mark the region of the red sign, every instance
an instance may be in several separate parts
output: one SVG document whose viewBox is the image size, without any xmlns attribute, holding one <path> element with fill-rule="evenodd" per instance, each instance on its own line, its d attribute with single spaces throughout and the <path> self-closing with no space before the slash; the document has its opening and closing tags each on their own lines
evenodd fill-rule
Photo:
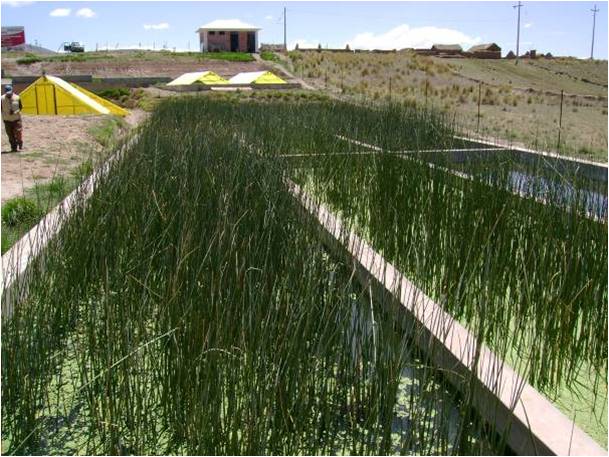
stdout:
<svg viewBox="0 0 609 457">
<path fill-rule="evenodd" d="M 8 48 L 17 46 L 25 44 L 25 38 L 24 27 L 2 27 L 1 32 L 1 48 Z"/>
</svg>

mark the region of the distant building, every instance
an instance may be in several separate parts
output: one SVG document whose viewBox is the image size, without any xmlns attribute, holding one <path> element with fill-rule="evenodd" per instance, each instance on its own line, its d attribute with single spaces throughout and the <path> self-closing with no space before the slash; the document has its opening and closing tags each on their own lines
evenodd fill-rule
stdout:
<svg viewBox="0 0 609 457">
<path fill-rule="evenodd" d="M 505 59 L 515 59 L 516 57 L 515 53 L 511 50 L 510 50 L 505 57 Z"/>
<path fill-rule="evenodd" d="M 434 54 L 455 55 L 460 55 L 463 51 L 462 47 L 458 44 L 434 44 L 431 48 Z"/>
<path fill-rule="evenodd" d="M 501 48 L 495 43 L 489 43 L 487 44 L 482 44 L 471 47 L 468 51 L 469 54 L 471 54 L 471 57 L 485 59 L 501 59 Z"/>
<path fill-rule="evenodd" d="M 228 20 L 216 20 L 202 26 L 196 31 L 199 35 L 201 52 L 215 52 L 219 51 L 236 52 L 246 52 L 253 53 L 258 52 L 258 36 L 259 28 L 236 19 L 230 19 Z"/>
</svg>

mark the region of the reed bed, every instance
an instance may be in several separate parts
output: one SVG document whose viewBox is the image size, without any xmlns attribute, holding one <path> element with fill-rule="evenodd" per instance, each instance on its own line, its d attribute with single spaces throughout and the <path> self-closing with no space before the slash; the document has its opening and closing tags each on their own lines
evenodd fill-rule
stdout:
<svg viewBox="0 0 609 457">
<path fill-rule="evenodd" d="M 277 152 L 299 147 L 303 152 L 345 150 L 345 142 L 336 141 L 331 129 L 333 106 L 234 104 L 194 99 L 162 102 L 134 144 L 99 179 L 92 197 L 81 203 L 47 247 L 44 256 L 32 260 L 26 297 L 2 323 L 2 432 L 3 454 L 484 454 L 505 452 L 504 440 L 472 414 L 471 379 L 462 379 L 464 395 L 459 395 L 412 344 L 386 303 L 375 299 L 355 281 L 351 263 L 331 256 L 320 241 L 315 223 L 302 218 L 291 195 L 285 190 L 286 161 L 276 159 Z M 386 233 L 380 228 L 389 216 L 375 213 L 372 234 Z M 301 117 L 323 129 L 317 138 L 304 123 L 289 125 Z M 337 185 L 331 190 L 336 198 L 347 195 Z M 483 341 L 486 329 L 471 321 Z M 592 344 L 582 337 L 581 350 Z M 304 126 L 291 137 L 295 125 Z M 395 182 L 387 180 L 384 192 Z"/>
<path fill-rule="evenodd" d="M 467 140 L 454 139 L 459 125 L 453 119 L 433 111 L 420 111 L 404 105 L 356 106 L 340 103 L 322 103 L 305 105 L 239 104 L 228 106 L 225 122 L 242 135 L 242 142 L 261 155 L 281 155 L 293 177 L 349 221 L 353 227 L 422 288 L 458 318 L 473 329 L 527 379 L 553 399 L 568 390 L 576 403 L 582 388 L 593 402 L 565 408 L 567 413 L 602 417 L 600 428 L 606 431 L 607 359 L 607 183 L 587 178 L 576 165 L 544 159 L 526 161 L 514 151 L 471 153 L 437 152 L 472 146 Z M 606 432 L 594 436 L 606 445 Z"/>
</svg>

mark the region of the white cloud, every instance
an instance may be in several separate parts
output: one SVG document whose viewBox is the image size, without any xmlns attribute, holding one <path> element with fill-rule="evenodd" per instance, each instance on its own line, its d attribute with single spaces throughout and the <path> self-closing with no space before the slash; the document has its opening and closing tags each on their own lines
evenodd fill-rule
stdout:
<svg viewBox="0 0 609 457">
<path fill-rule="evenodd" d="M 59 8 L 52 10 L 49 14 L 50 16 L 55 17 L 65 17 L 70 15 L 71 13 L 71 9 L 69 8 Z"/>
<path fill-rule="evenodd" d="M 5 5 L 13 7 L 20 7 L 29 5 L 35 2 L 31 0 L 2 0 L 2 2 L 1 2 L 3 6 Z"/>
<path fill-rule="evenodd" d="M 272 20 L 273 18 L 273 16 L 272 15 L 269 15 L 265 16 L 265 19 L 268 20 Z"/>
<path fill-rule="evenodd" d="M 144 26 L 143 26 L 145 30 L 160 30 L 169 29 L 169 24 L 165 22 L 161 22 L 163 23 L 153 24 L 144 24 Z"/>
<path fill-rule="evenodd" d="M 92 18 L 96 16 L 96 14 L 92 9 L 88 8 L 81 8 L 76 12 L 76 16 L 82 17 L 85 18 Z"/>
<path fill-rule="evenodd" d="M 302 38 L 291 41 L 291 42 L 288 43 L 288 49 L 292 51 L 295 47 L 297 43 L 299 47 L 300 48 L 317 48 L 320 42 L 315 42 Z"/>
<path fill-rule="evenodd" d="M 454 29 L 442 28 L 432 26 L 418 27 L 411 27 L 406 24 L 402 24 L 386 32 L 378 34 L 367 32 L 358 34 L 346 42 L 340 47 L 343 47 L 348 43 L 351 49 L 391 49 L 414 48 L 428 48 L 435 44 L 458 44 L 467 47 L 480 43 L 481 39 L 472 37 Z"/>
<path fill-rule="evenodd" d="M 524 26 L 525 29 L 531 28 L 533 25 L 533 23 L 525 23 Z"/>
</svg>

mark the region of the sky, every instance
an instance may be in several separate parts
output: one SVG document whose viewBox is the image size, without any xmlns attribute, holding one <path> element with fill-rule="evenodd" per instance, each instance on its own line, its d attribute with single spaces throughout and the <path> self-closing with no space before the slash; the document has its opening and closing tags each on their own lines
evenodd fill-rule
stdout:
<svg viewBox="0 0 609 457">
<path fill-rule="evenodd" d="M 489 1 L 485 2 L 441 1 L 419 2 L 384 2 L 368 1 L 346 2 L 256 2 L 148 1 L 87 1 L 36 1 L 3 0 L 1 7 L 1 26 L 25 26 L 26 42 L 57 50 L 64 41 L 80 41 L 86 45 L 87 50 L 125 48 L 199 50 L 198 36 L 195 32 L 198 27 L 215 19 L 237 19 L 261 27 L 259 43 L 283 43 L 283 7 L 287 9 L 287 42 L 291 49 L 297 42 L 300 47 L 344 47 L 348 43 L 352 49 L 399 49 L 407 47 L 428 47 L 435 43 L 459 43 L 465 48 L 478 43 L 496 42 L 505 52 L 516 49 L 517 11 L 513 6 L 516 2 Z M 600 10 L 596 17 L 595 58 L 607 59 L 608 48 L 607 2 L 525 2 L 521 8 L 520 53 L 534 48 L 539 52 L 587 58 L 590 54 L 592 35 L 592 9 L 596 4 Z"/>
</svg>

